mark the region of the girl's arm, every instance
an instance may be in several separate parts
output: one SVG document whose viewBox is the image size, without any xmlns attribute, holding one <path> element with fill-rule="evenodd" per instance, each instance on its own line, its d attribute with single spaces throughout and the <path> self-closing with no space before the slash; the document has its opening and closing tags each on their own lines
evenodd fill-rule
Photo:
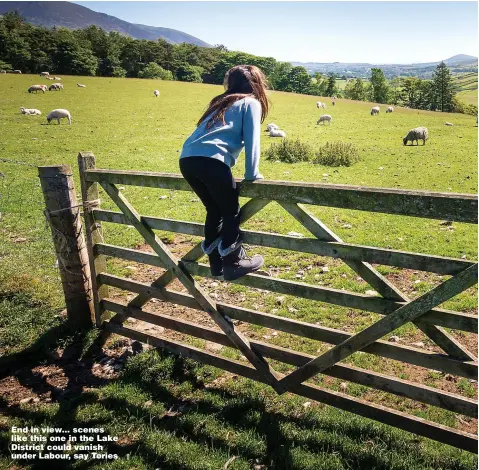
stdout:
<svg viewBox="0 0 479 470">
<path fill-rule="evenodd" d="M 260 149 L 261 121 L 261 105 L 256 99 L 247 99 L 243 119 L 243 137 L 245 148 L 245 172 L 244 179 L 249 180 L 264 179 L 264 178 L 259 171 Z"/>
</svg>

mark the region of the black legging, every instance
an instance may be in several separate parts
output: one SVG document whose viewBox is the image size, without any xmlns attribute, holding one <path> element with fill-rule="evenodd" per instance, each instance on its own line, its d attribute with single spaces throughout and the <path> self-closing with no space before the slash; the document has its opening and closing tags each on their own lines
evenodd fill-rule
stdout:
<svg viewBox="0 0 479 470">
<path fill-rule="evenodd" d="M 207 212 L 204 231 L 205 237 L 205 245 L 208 246 L 220 236 L 222 240 L 222 245 L 225 249 L 236 242 L 240 233 L 239 225 L 240 221 L 240 210 L 237 186 L 230 169 L 226 164 L 213 158 L 196 156 L 181 158 L 179 162 L 181 173 L 205 206 Z"/>
</svg>

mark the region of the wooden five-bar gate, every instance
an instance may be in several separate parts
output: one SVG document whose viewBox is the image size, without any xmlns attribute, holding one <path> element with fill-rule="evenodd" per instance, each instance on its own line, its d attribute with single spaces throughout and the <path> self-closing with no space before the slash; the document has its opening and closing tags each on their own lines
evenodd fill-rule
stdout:
<svg viewBox="0 0 479 470">
<path fill-rule="evenodd" d="M 244 230 L 244 241 L 249 244 L 341 259 L 382 296 L 376 297 L 251 273 L 235 282 L 256 288 L 380 314 L 382 318 L 356 334 L 215 301 L 198 284 L 193 276 L 211 277 L 208 266 L 197 262 L 204 255 L 199 244 L 178 260 L 154 232 L 158 230 L 200 236 L 204 233 L 202 224 L 140 215 L 116 185 L 125 185 L 191 191 L 186 181 L 179 175 L 161 173 L 97 169 L 92 153 L 81 153 L 78 160 L 79 164 L 96 324 L 111 332 L 141 341 L 269 385 L 280 394 L 289 391 L 468 451 L 477 452 L 477 436 L 308 383 L 309 379 L 320 373 L 391 393 L 477 419 L 477 402 L 465 397 L 409 381 L 352 366 L 340 361 L 359 351 L 477 381 L 477 358 L 449 333 L 448 329 L 477 333 L 477 316 L 438 308 L 441 304 L 477 283 L 478 265 L 472 261 L 345 243 L 322 222 L 308 212 L 301 204 L 333 207 L 477 224 L 477 197 L 473 195 L 438 193 L 340 185 L 268 181 L 250 183 L 239 182 L 239 195 L 251 199 L 241 208 L 241 222 L 250 219 L 272 201 L 276 201 L 316 238 L 303 238 Z M 330 349 L 316 357 L 300 352 L 248 339 L 239 332 L 233 320 L 255 324 L 333 345 Z M 250 364 L 237 361 L 163 337 L 150 335 L 123 325 L 128 316 L 202 339 L 239 349 Z M 424 271 L 446 276 L 447 280 L 412 301 L 369 263 Z M 106 257 L 114 257 L 163 268 L 165 272 L 150 285 L 106 273 Z M 152 298 L 207 312 L 220 329 L 213 329 L 171 316 L 158 314 L 141 308 Z M 103 241 L 101 222 L 131 225 L 139 232 L 154 253 L 114 246 Z M 422 349 L 380 340 L 410 321 L 443 350 L 441 354 Z M 126 304 L 108 298 L 108 285 L 138 294 Z M 99 200 L 100 186 L 120 210 L 116 211 L 101 210 Z M 296 366 L 295 370 L 286 376 L 274 370 L 265 358 Z M 178 279 L 189 293 L 173 291 L 167 287 L 174 279 Z M 102 314 L 107 311 L 116 314 L 106 321 Z"/>
</svg>

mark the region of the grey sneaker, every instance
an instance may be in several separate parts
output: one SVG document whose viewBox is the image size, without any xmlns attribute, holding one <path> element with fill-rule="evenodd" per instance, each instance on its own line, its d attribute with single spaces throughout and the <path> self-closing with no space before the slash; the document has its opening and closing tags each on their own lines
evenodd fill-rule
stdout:
<svg viewBox="0 0 479 470">
<path fill-rule="evenodd" d="M 224 280 L 229 280 L 229 281 L 237 279 L 251 272 L 256 271 L 264 265 L 264 258 L 260 255 L 255 255 L 252 257 L 248 257 L 245 250 L 241 244 L 236 249 L 227 255 L 222 257 L 223 265 L 223 270 Z"/>
</svg>

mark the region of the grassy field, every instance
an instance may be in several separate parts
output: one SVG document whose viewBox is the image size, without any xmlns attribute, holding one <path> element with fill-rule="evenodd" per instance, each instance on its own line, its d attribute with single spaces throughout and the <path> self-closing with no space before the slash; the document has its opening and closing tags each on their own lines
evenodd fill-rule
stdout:
<svg viewBox="0 0 479 470">
<path fill-rule="evenodd" d="M 467 104 L 473 104 L 477 106 L 478 102 L 478 77 L 477 73 L 464 73 L 466 74 L 461 74 L 454 77 L 454 83 L 458 98 Z"/>
<path fill-rule="evenodd" d="M 228 468 L 305 469 L 368 468 L 401 469 L 446 468 L 471 469 L 478 466 L 474 456 L 319 404 L 305 408 L 303 399 L 288 395 L 278 397 L 261 385 L 223 375 L 219 371 L 150 351 L 129 360 L 125 372 L 95 387 L 56 400 L 17 406 L 2 419 L 4 441 L 8 440 L 7 426 L 14 424 L 62 423 L 66 426 L 102 423 L 123 439 L 119 451 L 124 458 L 101 468 L 218 469 L 233 455 L 239 456 Z M 98 167 L 178 173 L 178 152 L 210 99 L 222 89 L 208 85 L 128 79 L 80 78 L 87 88 L 76 88 L 77 77 L 64 77 L 64 91 L 36 95 L 26 93 L 29 85 L 42 82 L 39 77 L 0 75 L 0 158 L 40 165 L 71 163 L 78 193 L 79 185 L 76 157 L 79 151 L 90 150 L 96 155 Z M 477 192 L 477 132 L 475 117 L 398 108 L 390 115 L 369 116 L 371 103 L 340 100 L 325 111 L 333 116 L 332 126 L 316 126 L 318 97 L 271 92 L 272 110 L 266 121 L 277 123 L 289 136 L 317 146 L 339 140 L 356 145 L 362 161 L 348 168 L 333 168 L 307 163 L 295 164 L 261 161 L 261 171 L 266 179 L 333 183 L 465 193 Z M 0 162 L 1 179 L 0 210 L 0 340 L 3 364 L 24 363 L 31 368 L 55 363 L 51 352 L 81 344 L 80 359 L 91 344 L 94 334 L 83 337 L 66 330 L 62 314 L 63 302 L 49 236 L 41 210 L 42 197 L 33 167 Z M 439 221 L 316 207 L 309 209 L 347 242 L 477 260 L 476 226 L 458 223 L 446 228 Z M 279 307 L 274 296 L 231 284 L 215 286 L 208 281 L 200 281 L 207 290 L 245 306 L 335 328 L 359 331 L 380 316 L 287 296 Z M 298 271 L 305 271 L 302 281 L 361 293 L 371 288 L 340 261 L 264 249 L 267 267 L 283 279 L 296 279 Z M 202 222 L 205 214 L 201 205 L 186 193 L 127 187 L 124 193 L 142 214 Z M 476 384 L 463 379 L 453 382 L 434 372 L 365 354 L 354 355 L 346 362 L 470 397 L 476 396 Z M 346 393 L 473 433 L 477 422 L 447 411 L 349 383 Z M 247 224 L 247 228 L 278 233 L 307 232 L 275 204 L 271 204 Z M 441 281 L 438 276 L 384 267 L 378 269 L 413 299 Z M 142 245 L 141 238 L 128 228 L 105 224 L 105 242 L 130 247 Z M 108 271 L 146 281 L 154 279 L 158 272 L 128 263 L 109 260 Z M 269 342 L 313 354 L 327 346 L 281 333 Z M 430 141 L 424 146 L 403 146 L 401 138 L 412 128 L 422 125 L 429 128 Z M 476 288 L 448 302 L 444 307 L 471 313 L 476 312 Z M 396 331 L 403 345 L 424 342 L 426 349 L 436 350 L 432 343 L 410 325 Z M 55 108 L 69 108 L 74 124 L 46 125 L 46 113 Z M 197 238 L 168 236 L 174 252 L 183 252 Z M 477 354 L 476 336 L 454 331 L 455 336 Z M 316 379 L 322 386 L 339 391 L 342 381 L 325 377 Z M 244 332 L 257 340 L 272 334 L 268 329 L 253 327 Z M 19 106 L 39 108 L 43 116 L 19 115 Z M 225 347 L 217 353 L 237 358 L 237 352 Z M 233 172 L 240 178 L 244 172 L 242 158 Z M 269 147 L 274 140 L 263 136 L 262 151 Z M 182 411 L 170 417 L 164 411 L 182 406 Z M 102 194 L 102 208 L 115 209 Z M 74 468 L 100 468 L 92 462 Z M 114 297 L 127 298 L 125 293 L 112 290 Z M 160 99 L 153 96 L 155 87 L 161 91 Z M 8 468 L 8 456 L 0 464 Z M 198 347 L 208 346 L 195 340 Z"/>
</svg>

